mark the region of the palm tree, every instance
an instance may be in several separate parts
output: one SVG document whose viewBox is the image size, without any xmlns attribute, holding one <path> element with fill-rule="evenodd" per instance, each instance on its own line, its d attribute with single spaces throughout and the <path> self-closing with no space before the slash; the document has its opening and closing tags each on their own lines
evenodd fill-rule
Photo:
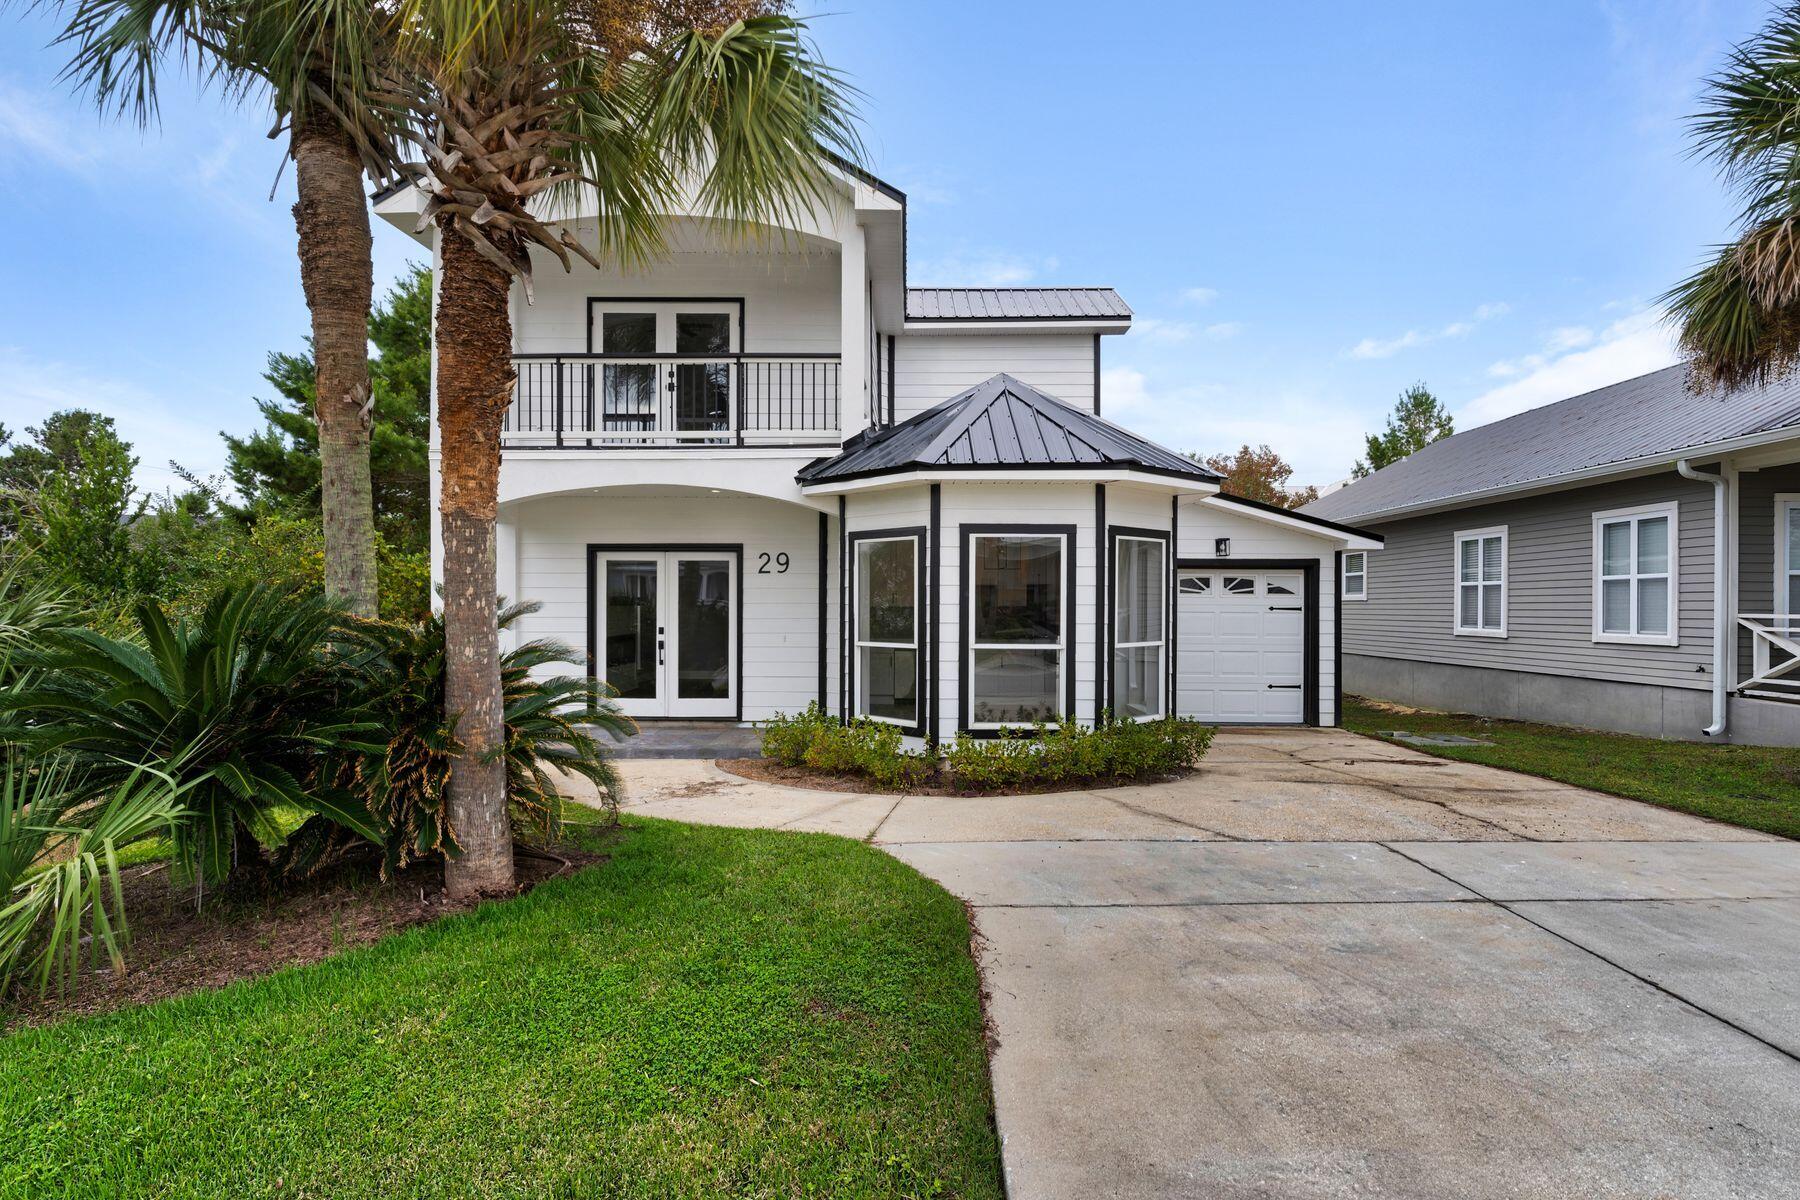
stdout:
<svg viewBox="0 0 1800 1200">
<path fill-rule="evenodd" d="M 1732 50 L 1725 68 L 1706 82 L 1701 109 L 1693 121 L 1697 152 L 1715 161 L 1743 204 L 1737 236 L 1692 276 L 1662 297 L 1680 326 L 1681 345 L 1691 359 L 1696 384 L 1734 390 L 1788 374 L 1800 363 L 1800 4 L 1786 4 L 1754 38 Z"/>
<path fill-rule="evenodd" d="M 457 897 L 506 892 L 514 882 L 502 739 L 501 677 L 495 628 L 496 592 L 494 545 L 501 427 L 514 380 L 509 293 L 516 278 L 531 299 L 531 248 L 540 247 L 569 269 L 572 254 L 591 263 L 641 261 L 663 249 L 662 215 L 685 203 L 742 230 L 754 222 L 779 223 L 826 193 L 826 166 L 834 155 L 860 156 L 847 91 L 836 74 L 817 60 L 800 24 L 763 4 L 708 0 L 399 0 L 391 87 L 379 101 L 411 112 L 411 139 L 426 161 L 415 170 L 440 237 L 436 399 L 442 452 L 440 493 L 448 706 L 457 719 L 461 754 L 451 768 L 450 819 L 463 853 L 447 867 L 446 886 Z M 591 245 L 546 215 L 579 196 L 598 214 Z"/>
<path fill-rule="evenodd" d="M 380 46 L 392 20 L 363 0 L 70 0 L 67 25 L 59 40 L 72 48 L 67 74 L 106 108 L 148 123 L 156 113 L 158 68 L 170 55 L 190 64 L 234 99 L 245 102 L 253 91 L 266 93 L 295 165 L 297 198 L 294 208 L 302 282 L 311 317 L 319 439 L 326 592 L 363 616 L 377 614 L 378 586 L 369 447 L 372 403 L 366 353 L 372 289 L 371 233 L 364 188 L 364 163 L 390 160 L 380 110 L 364 100 L 369 68 L 384 61 Z"/>
</svg>

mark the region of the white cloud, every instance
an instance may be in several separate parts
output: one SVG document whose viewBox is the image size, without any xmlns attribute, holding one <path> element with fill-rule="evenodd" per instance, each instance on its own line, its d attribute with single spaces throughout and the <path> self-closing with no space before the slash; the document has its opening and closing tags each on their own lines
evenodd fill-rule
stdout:
<svg viewBox="0 0 1800 1200">
<path fill-rule="evenodd" d="M 1131 332 L 1149 342 L 1163 344 L 1187 342 L 1192 339 L 1199 330 L 1192 323 L 1153 317 L 1140 317 L 1133 320 Z"/>
<path fill-rule="evenodd" d="M 153 492 L 186 486 L 169 467 L 171 459 L 203 476 L 221 473 L 226 453 L 216 428 L 199 424 L 181 415 L 182 406 L 167 402 L 137 384 L 89 372 L 77 365 L 34 358 L 18 347 L 0 346 L 0 412 L 6 413 L 6 425 L 16 438 L 23 438 L 25 426 L 36 425 L 56 411 L 73 408 L 88 409 L 114 418 L 120 436 L 131 444 L 140 462 L 134 477 L 140 489 Z"/>
<path fill-rule="evenodd" d="M 1489 367 L 1490 374 L 1517 377 L 1473 399 L 1455 415 L 1458 429 L 1482 424 L 1669 366 L 1679 361 L 1675 333 L 1658 309 L 1645 309 L 1613 322 L 1598 333 L 1577 326 L 1553 331 L 1542 352 Z"/>
<path fill-rule="evenodd" d="M 1188 287 L 1181 292 L 1181 297 L 1186 301 L 1198 305 L 1205 305 L 1217 299 L 1219 293 L 1216 289 L 1208 287 Z"/>
<path fill-rule="evenodd" d="M 1226 384 L 1164 384 L 1136 367 L 1117 366 L 1102 371 L 1103 412 L 1140 433 L 1174 449 L 1205 454 L 1234 451 L 1243 444 L 1267 444 L 1295 467 L 1295 483 L 1325 483 L 1343 476 L 1362 445 L 1362 422 L 1340 398 L 1293 390 L 1243 390 Z"/>
<path fill-rule="evenodd" d="M 1045 273 L 1056 270 L 1059 261 L 1053 256 L 1036 259 L 997 249 L 963 247 L 941 256 L 915 263 L 909 273 L 914 286 L 1004 286 L 1025 284 Z"/>
<path fill-rule="evenodd" d="M 1465 337 L 1480 324 L 1504 315 L 1510 311 L 1510 306 L 1502 302 L 1490 302 L 1478 306 L 1469 318 L 1458 320 L 1434 330 L 1410 330 L 1396 337 L 1386 339 L 1364 338 L 1349 350 L 1350 357 L 1358 359 L 1385 359 L 1403 351 L 1443 340 Z"/>
<path fill-rule="evenodd" d="M 1228 339 L 1236 337 L 1244 328 L 1243 322 L 1228 321 L 1208 325 L 1203 332 L 1207 338 L 1215 341 Z"/>
<path fill-rule="evenodd" d="M 41 97 L 4 80 L 0 80 L 0 143 L 61 170 L 86 176 L 93 173 L 97 164 L 97 134 L 83 136 L 72 127 Z"/>
</svg>

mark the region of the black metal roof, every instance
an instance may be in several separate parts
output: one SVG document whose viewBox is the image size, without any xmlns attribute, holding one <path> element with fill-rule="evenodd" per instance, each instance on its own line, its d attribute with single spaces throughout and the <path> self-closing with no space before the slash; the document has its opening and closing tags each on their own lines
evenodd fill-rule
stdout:
<svg viewBox="0 0 1800 1200">
<path fill-rule="evenodd" d="M 1115 321 L 1131 319 L 1132 310 L 1111 287 L 908 287 L 905 298 L 905 316 L 908 321 Z"/>
<path fill-rule="evenodd" d="M 1191 459 L 1157 445 L 1006 374 L 999 374 L 900 424 L 852 437 L 838 456 L 813 462 L 797 474 L 798 483 L 809 485 L 911 471 L 974 470 L 1041 470 L 1119 468 L 1206 482 L 1216 481 L 1221 477 Z"/>
<path fill-rule="evenodd" d="M 1800 437 L 1800 380 L 1787 379 L 1729 394 L 1690 390 L 1686 365 L 1677 365 L 1467 430 L 1432 444 L 1304 507 L 1308 514 L 1341 521 L 1379 520 L 1396 511 L 1455 502 L 1462 497 L 1544 485 L 1560 476 L 1581 475 L 1656 456 L 1676 459 L 1714 443 L 1790 430 Z"/>
</svg>

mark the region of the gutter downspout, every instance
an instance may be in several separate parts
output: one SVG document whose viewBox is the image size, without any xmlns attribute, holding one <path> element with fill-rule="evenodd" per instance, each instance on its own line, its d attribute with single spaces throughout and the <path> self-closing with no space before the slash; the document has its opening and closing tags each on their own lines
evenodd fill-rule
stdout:
<svg viewBox="0 0 1800 1200">
<path fill-rule="evenodd" d="M 1729 502 L 1729 467 L 1722 462 L 1719 475 L 1696 471 L 1689 459 L 1683 458 L 1674 463 L 1676 470 L 1683 478 L 1713 485 L 1714 531 L 1713 541 L 1714 579 L 1713 597 L 1714 637 L 1712 696 L 1712 723 L 1702 731 L 1706 737 L 1713 738 L 1723 734 L 1727 727 L 1729 683 L 1728 649 L 1731 643 L 1731 628 L 1735 618 L 1730 608 Z M 1671 555 L 1675 552 L 1675 531 L 1671 530 Z"/>
</svg>

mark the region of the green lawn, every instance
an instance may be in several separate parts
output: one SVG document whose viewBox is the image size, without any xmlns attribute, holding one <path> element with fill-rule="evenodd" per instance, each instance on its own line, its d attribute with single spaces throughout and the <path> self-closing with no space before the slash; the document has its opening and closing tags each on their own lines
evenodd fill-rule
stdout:
<svg viewBox="0 0 1800 1200">
<path fill-rule="evenodd" d="M 1413 747 L 1442 757 L 1512 769 L 1788 837 L 1800 838 L 1800 750 L 1669 741 L 1538 724 L 1432 712 L 1402 713 L 1380 710 L 1347 696 L 1344 708 L 1344 724 L 1363 734 L 1383 730 L 1460 734 L 1494 742 L 1492 746 L 1456 747 Z"/>
<path fill-rule="evenodd" d="M 888 856 L 846 839 L 633 820 L 605 863 L 502 903 L 309 966 L 217 991 L 0 1037 L 0 1196 L 217 1197 L 1000 1196 L 975 970 L 964 911 L 953 897 Z"/>
</svg>

